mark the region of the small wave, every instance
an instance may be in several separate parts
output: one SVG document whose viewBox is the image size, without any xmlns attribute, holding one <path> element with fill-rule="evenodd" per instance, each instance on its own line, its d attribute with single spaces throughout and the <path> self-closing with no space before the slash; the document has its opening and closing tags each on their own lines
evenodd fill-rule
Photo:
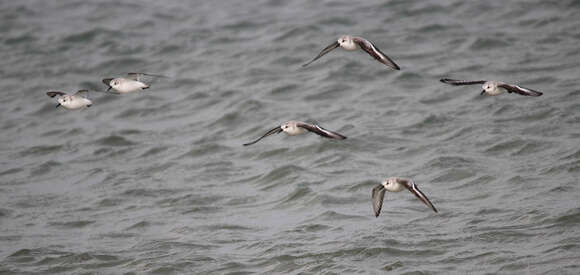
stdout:
<svg viewBox="0 0 580 275">
<path fill-rule="evenodd" d="M 290 193 L 281 199 L 280 205 L 292 204 L 293 205 L 299 205 L 304 203 L 306 199 L 313 196 L 313 192 L 311 188 L 302 186 L 304 187 L 298 187 Z"/>
<path fill-rule="evenodd" d="M 461 181 L 475 176 L 477 172 L 475 172 L 470 169 L 464 168 L 463 169 L 457 168 L 451 168 L 453 169 L 448 169 L 446 170 L 441 174 L 432 180 L 434 182 L 452 182 Z"/>
<path fill-rule="evenodd" d="M 353 204 L 358 202 L 362 199 L 358 196 L 354 197 L 353 196 L 347 197 L 343 197 L 333 196 L 325 194 L 321 194 L 323 195 L 319 195 L 315 196 L 312 200 L 310 200 L 309 204 L 316 203 L 325 206 L 347 205 Z"/>
<path fill-rule="evenodd" d="M 13 212 L 12 210 L 5 208 L 0 208 L 0 218 L 10 217 Z"/>
<path fill-rule="evenodd" d="M 320 29 L 317 25 L 305 25 L 307 26 L 303 26 L 295 27 L 289 30 L 283 32 L 276 37 L 273 41 L 276 42 L 283 42 L 289 40 L 293 40 L 297 38 L 295 37 L 299 37 L 304 35 L 308 35 L 308 33 L 317 33 L 321 30 Z M 312 47 L 316 47 L 316 49 L 318 49 L 318 45 L 313 44 Z"/>
<path fill-rule="evenodd" d="M 180 191 L 179 190 L 171 189 L 152 189 L 139 188 L 135 189 L 131 189 L 127 190 L 123 193 L 124 196 L 137 197 L 160 197 L 170 195 Z"/>
<path fill-rule="evenodd" d="M 325 221 L 330 221 L 349 220 L 356 220 L 360 221 L 369 219 L 367 218 L 369 217 L 351 215 L 343 214 L 330 210 L 319 215 L 312 219 L 307 220 L 306 222 Z"/>
<path fill-rule="evenodd" d="M 239 125 L 243 118 L 241 117 L 239 112 L 235 111 L 236 112 L 231 112 L 223 114 L 223 115 L 216 120 L 211 123 L 213 127 L 220 126 L 232 126 Z"/>
<path fill-rule="evenodd" d="M 52 226 L 64 229 L 78 228 L 82 228 L 95 223 L 95 221 L 93 220 L 80 220 L 80 221 L 60 222 L 51 222 L 50 221 L 49 226 Z"/>
<path fill-rule="evenodd" d="M 37 176 L 46 174 L 50 172 L 54 168 L 62 166 L 62 163 L 55 161 L 51 161 L 53 160 L 42 163 L 41 165 L 40 165 L 36 167 L 30 172 L 31 176 Z"/>
<path fill-rule="evenodd" d="M 416 31 L 420 33 L 425 33 L 438 32 L 448 30 L 455 27 L 459 27 L 456 25 L 446 25 L 435 23 L 433 24 L 429 24 L 419 27 Z"/>
<path fill-rule="evenodd" d="M 316 25 L 323 26 L 346 26 L 350 27 L 356 25 L 356 22 L 352 21 L 349 17 L 345 16 L 333 16 L 331 17 L 324 17 L 324 19 L 319 20 Z"/>
<path fill-rule="evenodd" d="M 202 144 L 204 145 L 196 146 L 188 152 L 180 156 L 179 155 L 179 159 L 190 158 L 198 158 L 203 157 L 209 155 L 216 155 L 229 149 L 229 147 L 217 144 Z"/>
<path fill-rule="evenodd" d="M 507 153 L 508 152 L 515 153 L 515 151 L 523 146 L 526 142 L 520 139 L 515 139 L 517 140 L 512 140 L 504 141 L 497 143 L 485 149 L 485 152 L 493 154 Z"/>
<path fill-rule="evenodd" d="M 92 29 L 87 31 L 81 32 L 75 34 L 67 35 L 67 36 L 63 38 L 63 42 L 68 43 L 80 43 L 78 42 L 86 43 L 90 43 L 94 41 L 97 37 L 97 36 L 101 35 L 104 37 L 110 37 L 113 32 L 105 30 L 106 29 L 95 28 L 97 29 Z"/>
<path fill-rule="evenodd" d="M 289 149 L 287 148 L 279 148 L 281 149 L 267 150 L 265 151 L 256 156 L 256 159 L 259 160 L 269 159 L 273 157 L 282 157 L 286 156 L 289 151 Z"/>
<path fill-rule="evenodd" d="M 143 230 L 151 226 L 152 224 L 151 222 L 145 221 L 140 221 L 124 229 L 126 231 L 139 230 Z"/>
<path fill-rule="evenodd" d="M 469 167 L 475 162 L 471 159 L 470 159 L 458 156 L 440 156 L 433 159 L 431 159 L 427 164 L 427 166 L 431 168 L 444 168 L 442 169 L 449 168 Z"/>
<path fill-rule="evenodd" d="M 107 199 L 100 200 L 97 204 L 98 207 L 112 207 L 117 206 L 122 204 L 125 200 L 118 198 L 120 199 L 109 198 L 105 198 Z"/>
<path fill-rule="evenodd" d="M 488 38 L 478 38 L 471 44 L 469 48 L 474 51 L 483 50 L 489 50 L 508 47 L 512 45 L 505 37 L 503 38 L 492 38 L 486 37 Z"/>
<path fill-rule="evenodd" d="M 11 168 L 0 172 L 0 176 L 2 176 L 14 174 L 18 173 L 24 170 L 23 168 Z"/>
<path fill-rule="evenodd" d="M 275 169 L 264 175 L 257 181 L 258 184 L 263 185 L 267 185 L 267 189 L 272 188 L 276 186 L 281 186 L 285 185 L 287 180 L 290 182 L 306 171 L 305 169 L 299 166 L 293 165 L 287 165 Z"/>
<path fill-rule="evenodd" d="M 256 228 L 254 228 L 243 226 L 232 224 L 213 224 L 215 225 L 211 225 L 203 226 L 202 228 L 208 231 L 218 231 L 222 230 L 231 231 L 256 231 Z"/>
<path fill-rule="evenodd" d="M 18 36 L 4 39 L 4 44 L 8 46 L 16 46 L 20 44 L 27 44 L 32 43 L 38 40 L 34 35 L 28 34 L 25 34 Z"/>
<path fill-rule="evenodd" d="M 292 230 L 292 232 L 297 233 L 311 233 L 328 231 L 328 230 L 332 229 L 332 227 L 327 225 L 314 223 L 310 223 L 308 224 L 302 225 L 297 227 Z"/>
<path fill-rule="evenodd" d="M 106 137 L 96 140 L 96 144 L 104 146 L 129 146 L 138 144 L 134 142 L 129 140 L 124 137 L 115 135 L 111 135 L 111 136 Z"/>
<path fill-rule="evenodd" d="M 34 156 L 40 156 L 57 152 L 59 152 L 64 147 L 61 145 L 41 145 L 39 146 L 34 146 L 23 151 L 19 153 L 21 157 Z"/>
<path fill-rule="evenodd" d="M 451 190 L 454 190 L 468 188 L 472 188 L 478 186 L 479 188 L 479 186 L 493 182 L 496 178 L 492 176 L 484 175 L 485 176 L 480 176 L 474 179 L 467 181 L 467 182 L 455 187 L 451 188 Z"/>
<path fill-rule="evenodd" d="M 140 155 L 141 158 L 145 158 L 158 155 L 159 154 L 168 150 L 171 147 L 165 146 L 159 146 L 152 148 L 147 150 L 147 151 Z"/>
</svg>

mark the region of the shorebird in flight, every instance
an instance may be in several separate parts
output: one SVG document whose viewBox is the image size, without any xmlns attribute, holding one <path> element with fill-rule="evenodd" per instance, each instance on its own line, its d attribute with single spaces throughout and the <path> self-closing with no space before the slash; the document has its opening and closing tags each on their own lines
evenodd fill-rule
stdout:
<svg viewBox="0 0 580 275">
<path fill-rule="evenodd" d="M 88 93 L 88 90 L 80 90 L 73 94 L 69 94 L 59 91 L 50 91 L 46 93 L 48 96 L 53 98 L 56 97 L 58 103 L 56 107 L 63 106 L 64 108 L 73 110 L 92 106 L 92 101 L 82 95 Z"/>
<path fill-rule="evenodd" d="M 506 93 L 514 93 L 526 96 L 540 96 L 544 93 L 516 85 L 507 84 L 499 81 L 488 81 L 484 80 L 472 81 L 457 80 L 445 78 L 440 80 L 441 82 L 452 85 L 457 86 L 482 84 L 483 91 L 479 94 L 484 95 L 494 96 Z"/>
<path fill-rule="evenodd" d="M 143 73 L 129 73 L 124 77 L 110 78 L 106 78 L 101 81 L 108 86 L 107 92 L 113 89 L 120 93 L 129 93 L 139 91 L 150 88 L 149 82 L 157 78 L 166 78 L 166 76 L 158 75 Z"/>
<path fill-rule="evenodd" d="M 410 179 L 395 177 L 391 177 L 383 181 L 383 182 L 372 189 L 372 202 L 375 215 L 377 217 L 379 216 L 382 207 L 385 194 L 386 191 L 393 192 L 400 192 L 406 189 L 412 193 L 420 200 L 428 206 L 435 212 L 437 213 L 437 210 L 426 196 L 425 194 L 420 191 L 415 183 Z"/>
<path fill-rule="evenodd" d="M 288 121 L 279 126 L 272 129 L 267 132 L 259 138 L 251 142 L 242 145 L 246 146 L 254 144 L 266 137 L 273 134 L 277 134 L 283 132 L 291 136 L 302 134 L 308 131 L 316 134 L 326 138 L 339 139 L 346 139 L 347 137 L 335 132 L 327 130 L 323 128 L 318 125 L 311 124 L 299 121 Z"/>
<path fill-rule="evenodd" d="M 359 49 L 363 50 L 378 61 L 382 63 L 395 70 L 400 70 L 399 66 L 371 42 L 363 38 L 359 37 L 355 37 L 348 35 L 344 35 L 339 37 L 339 39 L 325 48 L 313 59 L 307 63 L 301 66 L 305 67 L 329 52 L 339 47 L 349 51 L 353 51 Z"/>
</svg>

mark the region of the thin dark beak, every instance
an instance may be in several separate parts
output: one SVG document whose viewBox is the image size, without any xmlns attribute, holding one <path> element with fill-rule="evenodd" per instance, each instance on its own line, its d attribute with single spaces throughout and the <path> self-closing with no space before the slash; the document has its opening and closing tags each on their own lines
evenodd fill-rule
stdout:
<svg viewBox="0 0 580 275">
<path fill-rule="evenodd" d="M 62 105 L 59 103 L 58 103 L 55 108 L 57 108 Z"/>
<path fill-rule="evenodd" d="M 483 95 L 487 92 L 484 90 L 481 90 L 483 91 L 479 94 L 482 95 Z"/>
<path fill-rule="evenodd" d="M 106 85 L 108 86 L 108 90 L 106 91 L 108 91 L 113 87 L 110 85 L 112 80 L 114 79 L 112 78 L 105 78 L 107 79 L 103 79 L 102 82 Z"/>
<path fill-rule="evenodd" d="M 107 92 L 111 90 L 112 86 L 109 86 L 107 90 Z"/>
</svg>

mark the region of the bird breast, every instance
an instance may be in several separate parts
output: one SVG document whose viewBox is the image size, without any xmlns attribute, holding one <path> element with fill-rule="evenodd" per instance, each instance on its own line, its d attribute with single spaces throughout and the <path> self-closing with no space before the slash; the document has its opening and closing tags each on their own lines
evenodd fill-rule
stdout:
<svg viewBox="0 0 580 275">
<path fill-rule="evenodd" d="M 60 104 L 64 107 L 68 109 L 77 109 L 85 107 L 89 105 L 92 105 L 92 101 L 88 99 L 80 97 L 71 97 L 68 101 L 63 104 Z"/>
<path fill-rule="evenodd" d="M 505 88 L 499 87 L 496 86 L 495 88 L 491 90 L 487 90 L 486 93 L 489 95 L 493 96 L 502 94 L 508 91 Z"/>
<path fill-rule="evenodd" d="M 302 134 L 306 132 L 306 130 L 302 128 L 294 126 L 295 127 L 289 127 L 283 130 L 287 133 L 287 134 L 292 136 Z"/>
<path fill-rule="evenodd" d="M 385 185 L 385 189 L 388 191 L 393 192 L 399 192 L 405 189 L 403 185 L 396 182 L 394 183 L 387 185 Z"/>
<path fill-rule="evenodd" d="M 351 40 L 349 41 L 347 41 L 341 44 L 341 47 L 346 50 L 351 51 L 356 50 L 358 49 L 358 45 Z"/>
<path fill-rule="evenodd" d="M 114 86 L 115 89 L 122 93 L 127 93 L 137 91 L 147 87 L 147 85 L 139 81 L 129 80 L 124 80 L 126 81 L 121 81 L 115 88 Z"/>
</svg>

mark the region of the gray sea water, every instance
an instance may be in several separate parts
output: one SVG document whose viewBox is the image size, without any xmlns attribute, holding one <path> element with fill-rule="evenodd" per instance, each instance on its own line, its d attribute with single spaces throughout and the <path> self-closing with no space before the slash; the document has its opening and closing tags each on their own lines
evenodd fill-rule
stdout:
<svg viewBox="0 0 580 275">
<path fill-rule="evenodd" d="M 248 1 L 43 1 L 0 1 L 0 274 L 580 274 L 580 28 L 580 1 L 292 1 L 270 0 Z M 135 71 L 162 74 L 172 78 L 157 80 L 148 91 L 120 96 L 92 92 L 93 107 L 78 111 L 55 109 L 56 102 L 44 94 L 48 91 L 105 90 L 100 79 Z M 403 68 L 394 72 L 362 52 L 334 51 L 304 69 L 300 66 L 342 34 L 365 36 Z M 371 189 L 381 180 L 389 176 L 411 177 L 441 212 L 434 213 L 408 192 L 387 194 L 381 216 L 375 219 L 370 201 Z M 444 77 L 472 80 L 496 79 L 542 91 L 545 95 L 535 98 L 510 94 L 494 97 L 479 96 L 480 86 L 453 87 L 437 81 Z M 273 135 L 250 147 L 241 146 L 288 119 L 313 122 L 350 137 L 342 142 L 311 135 Z"/>
</svg>

